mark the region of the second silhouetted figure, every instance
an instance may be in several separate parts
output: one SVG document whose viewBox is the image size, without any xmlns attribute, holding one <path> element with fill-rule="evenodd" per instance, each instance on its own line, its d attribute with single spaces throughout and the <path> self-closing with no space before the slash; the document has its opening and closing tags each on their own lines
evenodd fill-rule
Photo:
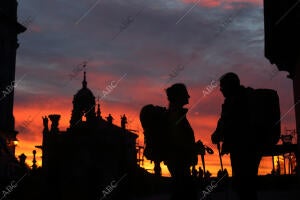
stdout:
<svg viewBox="0 0 300 200">
<path fill-rule="evenodd" d="M 195 141 L 194 132 L 186 116 L 188 110 L 185 108 L 183 106 L 189 103 L 189 95 L 185 85 L 181 83 L 177 83 L 166 89 L 167 97 L 169 101 L 169 109 L 168 107 L 169 116 L 168 121 L 169 119 L 169 149 L 168 158 L 165 162 L 170 172 L 174 182 L 174 189 L 172 199 L 197 199 L 197 195 L 195 185 L 192 178 L 191 171 L 191 166 L 196 165 L 197 163 L 197 154 L 195 148 Z"/>
</svg>

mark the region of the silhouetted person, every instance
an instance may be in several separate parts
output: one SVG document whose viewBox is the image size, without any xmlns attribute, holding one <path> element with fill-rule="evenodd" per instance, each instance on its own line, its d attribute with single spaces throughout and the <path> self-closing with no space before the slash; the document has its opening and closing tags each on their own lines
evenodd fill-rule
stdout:
<svg viewBox="0 0 300 200">
<path fill-rule="evenodd" d="M 19 157 L 19 161 L 21 169 L 20 173 L 23 175 L 29 171 L 30 170 L 27 166 L 26 161 L 27 156 L 23 153 L 19 156 L 17 157 Z"/>
<path fill-rule="evenodd" d="M 209 182 L 211 178 L 211 174 L 212 175 L 210 171 L 208 170 L 207 169 L 204 173 L 204 178 L 205 182 Z"/>
<path fill-rule="evenodd" d="M 199 168 L 198 172 L 199 170 L 198 175 L 198 177 L 202 182 L 204 177 L 204 172 L 202 168 L 200 166 Z"/>
<path fill-rule="evenodd" d="M 223 171 L 220 169 L 217 173 L 217 178 L 221 178 L 223 175 Z"/>
<path fill-rule="evenodd" d="M 194 165 L 197 165 L 197 155 L 195 149 L 195 141 L 194 132 L 189 122 L 186 117 L 187 109 L 182 107 L 189 103 L 189 95 L 185 85 L 181 83 L 177 83 L 166 89 L 166 91 L 169 102 L 168 113 L 169 111 L 169 152 L 168 158 L 165 162 L 172 177 L 174 185 L 172 197 L 171 200 L 178 199 L 197 199 L 197 195 L 194 181 L 193 180 L 190 168 Z"/>
<path fill-rule="evenodd" d="M 124 129 L 126 129 L 126 124 L 128 123 L 127 120 L 127 116 L 126 118 L 125 113 L 122 117 L 121 115 L 121 127 Z"/>
<path fill-rule="evenodd" d="M 220 181 L 221 177 L 222 179 L 226 177 L 228 177 L 228 172 L 226 168 L 222 171 L 221 169 L 220 169 L 217 174 L 217 177 Z"/>
<path fill-rule="evenodd" d="M 216 144 L 223 141 L 222 150 L 221 154 L 226 154 L 230 153 L 231 164 L 232 170 L 233 186 L 241 200 L 257 200 L 256 187 L 257 183 L 256 179 L 257 177 L 259 164 L 261 159 L 261 155 L 259 151 L 259 147 L 256 145 L 257 141 L 255 141 L 255 130 L 253 130 L 249 118 L 250 109 L 247 105 L 249 95 L 253 89 L 248 87 L 246 88 L 240 84 L 239 77 L 234 73 L 230 72 L 223 75 L 220 79 L 220 90 L 225 98 L 222 108 L 221 116 L 216 129 L 211 138 L 213 143 Z"/>
<path fill-rule="evenodd" d="M 197 178 L 198 172 L 195 167 L 195 164 L 192 168 L 192 174 L 194 178 Z"/>
<path fill-rule="evenodd" d="M 19 157 L 20 165 L 22 166 L 26 166 L 26 163 L 25 162 L 27 157 L 23 152 Z"/>
<path fill-rule="evenodd" d="M 111 124 L 113 123 L 113 118 L 111 114 L 109 114 L 106 118 L 108 123 Z"/>
</svg>

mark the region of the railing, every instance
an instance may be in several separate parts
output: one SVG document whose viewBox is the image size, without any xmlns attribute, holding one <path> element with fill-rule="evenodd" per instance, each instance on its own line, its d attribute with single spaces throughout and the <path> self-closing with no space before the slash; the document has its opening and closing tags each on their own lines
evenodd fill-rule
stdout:
<svg viewBox="0 0 300 200">
<path fill-rule="evenodd" d="M 286 165 L 285 161 L 287 156 L 289 160 L 289 174 L 291 174 L 293 169 L 292 169 L 293 167 L 290 158 L 290 156 L 296 152 L 297 150 L 297 144 L 287 143 L 283 143 L 285 144 L 275 145 L 268 149 L 263 152 L 263 156 L 272 156 L 272 164 L 273 170 L 271 171 L 275 172 L 274 156 L 283 156 L 283 162 L 284 168 L 283 166 L 284 172 L 285 175 L 286 173 Z"/>
</svg>

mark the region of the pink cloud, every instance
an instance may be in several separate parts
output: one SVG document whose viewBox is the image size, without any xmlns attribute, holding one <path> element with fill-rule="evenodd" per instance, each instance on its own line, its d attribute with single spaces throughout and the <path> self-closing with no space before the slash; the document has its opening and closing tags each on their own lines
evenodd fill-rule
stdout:
<svg viewBox="0 0 300 200">
<path fill-rule="evenodd" d="M 190 4 L 192 4 L 196 3 L 201 6 L 206 7 L 212 8 L 215 7 L 223 6 L 225 8 L 230 8 L 230 4 L 235 3 L 250 3 L 254 5 L 261 5 L 262 3 L 261 1 L 257 0 L 199 0 L 182 0 L 182 2 Z"/>
</svg>

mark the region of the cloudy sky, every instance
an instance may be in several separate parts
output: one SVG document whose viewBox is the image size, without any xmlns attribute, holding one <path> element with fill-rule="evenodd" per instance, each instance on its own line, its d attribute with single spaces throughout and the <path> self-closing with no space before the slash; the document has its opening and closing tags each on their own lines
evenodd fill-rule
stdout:
<svg viewBox="0 0 300 200">
<path fill-rule="evenodd" d="M 42 116 L 55 113 L 61 114 L 60 129 L 65 130 L 69 125 L 73 96 L 81 87 L 83 63 L 87 63 L 87 76 L 88 86 L 100 100 L 102 116 L 106 117 L 110 112 L 113 116 L 115 124 L 120 125 L 120 115 L 126 114 L 129 119 L 128 128 L 139 131 L 139 143 L 143 145 L 143 135 L 138 116 L 141 107 L 149 103 L 167 106 L 165 88 L 176 82 L 186 83 L 191 96 L 188 117 L 195 132 L 195 137 L 215 149 L 210 140 L 210 135 L 214 131 L 223 99 L 214 81 L 225 72 L 232 71 L 240 76 L 242 84 L 256 88 L 269 88 L 276 89 L 280 95 L 281 111 L 285 116 L 282 120 L 282 128 L 294 129 L 294 110 L 290 109 L 293 105 L 292 81 L 286 77 L 288 72 L 281 72 L 264 57 L 264 29 L 262 0 L 104 0 L 79 0 L 75 2 L 70 0 L 27 0 L 18 2 L 19 21 L 29 29 L 18 37 L 20 45 L 17 54 L 16 81 L 19 81 L 15 91 L 15 104 L 14 113 L 16 120 L 16 129 L 22 129 L 18 136 L 20 143 L 16 150 L 18 154 L 25 152 L 28 156 L 28 162 L 32 159 L 30 155 L 35 145 L 41 144 L 42 124 Z M 206 155 L 207 168 L 214 174 L 219 167 L 218 155 Z M 271 161 L 266 157 L 261 165 L 261 173 L 270 172 Z M 117 82 L 117 86 L 106 95 L 107 87 Z M 228 166 L 228 159 L 225 155 L 225 165 Z M 149 164 L 145 168 L 152 168 Z"/>
</svg>

